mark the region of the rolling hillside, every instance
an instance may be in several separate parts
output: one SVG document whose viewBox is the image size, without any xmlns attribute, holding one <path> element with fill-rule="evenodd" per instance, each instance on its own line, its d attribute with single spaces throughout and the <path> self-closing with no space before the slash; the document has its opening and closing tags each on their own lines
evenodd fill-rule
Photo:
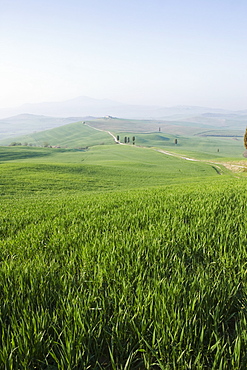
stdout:
<svg viewBox="0 0 247 370">
<path fill-rule="evenodd" d="M 194 124 L 194 127 L 188 125 L 183 121 L 183 126 L 176 122 L 172 124 L 168 125 L 161 121 L 144 121 L 128 120 L 113 118 L 102 118 L 100 119 L 94 119 L 72 123 L 51 129 L 22 136 L 0 140 L 0 145 L 9 145 L 14 142 L 24 145 L 40 147 L 48 146 L 75 149 L 90 147 L 97 145 L 111 145 L 115 144 L 113 137 L 109 134 L 108 130 L 120 138 L 120 142 L 124 143 L 125 137 L 129 137 L 130 141 L 129 145 L 132 145 L 132 138 L 135 137 L 135 146 L 154 147 L 166 150 L 200 159 L 216 159 L 233 158 L 238 159 L 243 158 L 244 149 L 243 140 L 244 131 L 238 131 L 242 134 L 236 134 L 236 131 L 216 128 L 205 129 L 206 124 Z"/>
<path fill-rule="evenodd" d="M 114 142 L 112 137 L 108 134 L 104 132 L 91 128 L 84 124 L 82 120 L 81 122 L 72 123 L 59 127 L 52 129 L 34 133 L 32 134 L 15 137 L 13 141 L 19 142 L 23 144 L 25 143 L 37 146 L 54 146 L 74 148 L 84 148 L 90 146 L 97 145 L 110 144 Z M 1 140 L 0 143 L 3 145 L 9 145 L 13 140 L 13 138 L 9 139 Z"/>
<path fill-rule="evenodd" d="M 130 370 L 155 369 L 245 369 L 247 341 L 246 334 L 246 214 L 246 178 L 244 173 L 236 177 L 226 169 L 202 162 L 189 161 L 163 154 L 152 149 L 125 145 L 96 145 L 86 150 L 28 147 L 0 147 L 0 206 L 1 294 L 0 307 L 0 367 L 11 369 L 102 369 Z M 74 124 L 77 134 L 92 133 L 91 142 L 94 134 L 107 135 L 84 125 Z M 65 128 L 63 138 L 72 131 Z"/>
<path fill-rule="evenodd" d="M 0 218 L 1 284 L 0 317 L 0 368 L 17 369 L 114 369 L 118 370 L 163 369 L 245 369 L 247 341 L 245 330 L 247 317 L 246 307 L 246 172 L 236 175 L 221 165 L 202 160 L 192 161 L 167 154 L 165 150 L 178 153 L 184 151 L 204 158 L 239 154 L 242 143 L 232 138 L 189 137 L 160 132 L 136 133 L 136 145 L 116 145 L 108 133 L 78 122 L 26 136 L 21 139 L 37 145 L 59 145 L 65 148 L 22 146 L 0 146 Z M 134 133 L 127 131 L 120 134 L 121 138 Z M 156 150 L 160 147 L 165 149 L 163 153 Z"/>
<path fill-rule="evenodd" d="M 32 134 L 36 132 L 45 130 L 50 129 L 81 120 L 84 118 L 74 117 L 60 118 L 45 116 L 29 114 L 21 114 L 16 116 L 0 119 L 0 140 L 8 139 L 10 140 L 15 137 L 23 135 Z M 90 117 L 86 117 L 87 120 Z"/>
<path fill-rule="evenodd" d="M 65 126 L 71 123 L 80 122 L 86 122 L 87 125 L 100 130 L 109 131 L 122 136 L 126 133 L 130 135 L 142 133 L 158 133 L 162 135 L 193 137 L 203 137 L 234 138 L 239 140 L 244 135 L 246 124 L 246 116 L 244 113 L 240 114 L 209 114 L 209 113 L 185 118 L 175 119 L 151 120 L 144 119 L 140 120 L 132 119 L 126 119 L 109 116 L 99 118 L 87 117 L 75 117 L 61 118 L 42 116 L 37 116 L 29 114 L 24 114 L 0 120 L 0 145 L 8 145 L 14 141 L 24 143 L 30 143 L 38 145 L 42 145 L 46 142 L 52 145 L 66 145 L 73 148 L 81 144 L 73 136 L 77 126 L 68 126 L 60 131 L 47 131 L 55 128 Z M 88 145 L 98 144 L 97 140 Z M 83 134 L 78 132 L 78 140 Z M 101 143 L 106 141 L 99 138 Z M 91 134 L 87 133 L 86 136 L 91 137 Z M 61 137 L 65 135 L 66 141 Z M 46 131 L 45 135 L 40 132 Z"/>
<path fill-rule="evenodd" d="M 115 190 L 141 188 L 200 181 L 212 178 L 218 180 L 220 177 L 214 166 L 201 162 L 192 162 L 159 153 L 155 150 L 124 145 L 105 145 L 101 146 L 95 146 L 86 150 L 45 148 L 5 147 L 0 148 L 0 168 L 2 192 L 11 192 L 14 185 L 23 193 L 45 191 L 50 192 L 84 190 L 90 191 L 103 190 Z M 222 173 L 229 174 L 227 170 L 222 167 Z"/>
</svg>

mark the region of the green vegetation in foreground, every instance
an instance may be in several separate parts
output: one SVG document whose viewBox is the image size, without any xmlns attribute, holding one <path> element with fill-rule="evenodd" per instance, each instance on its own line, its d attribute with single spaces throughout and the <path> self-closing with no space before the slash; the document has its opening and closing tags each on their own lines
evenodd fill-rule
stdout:
<svg viewBox="0 0 247 370">
<path fill-rule="evenodd" d="M 247 240 L 246 234 L 247 202 L 245 178 L 234 178 L 227 170 L 203 163 L 187 161 L 162 154 L 152 149 L 118 145 L 102 145 L 84 151 L 60 149 L 16 147 L 0 148 L 0 183 L 1 193 L 0 236 L 0 368 L 8 370 L 41 369 L 47 370 L 100 369 L 132 370 L 149 369 L 175 370 L 194 369 L 233 370 L 246 368 L 247 338 L 246 330 L 247 318 L 246 292 Z"/>
<path fill-rule="evenodd" d="M 230 180 L 225 176 L 225 183 L 211 180 L 192 185 L 162 187 L 153 189 L 103 193 L 99 194 L 82 192 L 51 194 L 43 192 L 31 196 L 20 193 L 18 186 L 9 179 L 13 192 L 11 197 L 1 197 L 0 246 L 1 250 L 0 281 L 0 367 L 4 369 L 152 369 L 246 369 L 247 337 L 246 331 L 247 309 L 246 302 L 247 282 L 246 278 L 247 252 L 246 224 L 247 220 L 247 202 L 245 181 L 234 179 Z M 46 182 L 42 171 L 40 177 Z"/>
</svg>

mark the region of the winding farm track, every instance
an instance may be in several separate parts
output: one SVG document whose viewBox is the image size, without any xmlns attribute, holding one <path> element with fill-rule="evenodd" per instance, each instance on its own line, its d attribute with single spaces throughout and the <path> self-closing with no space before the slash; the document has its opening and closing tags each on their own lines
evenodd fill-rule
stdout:
<svg viewBox="0 0 247 370">
<path fill-rule="evenodd" d="M 207 164 L 210 165 L 214 164 L 215 169 L 220 176 L 222 173 L 222 169 L 218 165 L 220 164 L 225 165 L 222 163 L 210 162 L 208 161 L 200 160 L 192 158 L 187 157 L 177 154 L 162 150 L 158 149 L 154 149 L 157 151 L 164 154 L 168 155 L 185 160 L 190 161 L 198 162 L 202 162 Z"/>
<path fill-rule="evenodd" d="M 117 144 L 121 144 L 124 145 L 124 144 L 117 140 L 116 136 L 109 131 L 104 130 L 100 129 L 94 127 L 89 125 L 90 124 L 85 123 L 83 124 L 95 130 L 107 133 L 111 136 L 112 136 L 114 140 Z"/>
<path fill-rule="evenodd" d="M 202 160 L 186 157 L 182 155 L 164 150 L 160 149 L 152 148 L 154 150 L 160 153 L 178 158 L 189 161 L 200 162 L 202 162 L 209 165 L 214 165 L 214 166 L 216 170 L 220 176 L 222 174 L 222 170 L 220 166 L 224 166 L 225 167 L 233 172 L 240 172 L 244 170 L 245 168 L 247 171 L 247 162 L 245 163 L 241 162 L 236 164 L 237 163 L 229 162 L 216 162 L 212 161 Z M 87 126 L 98 131 L 104 132 L 109 134 L 114 139 L 115 143 L 122 145 L 128 145 L 130 144 L 121 143 L 121 142 L 117 140 L 116 136 L 109 131 L 96 128 L 86 123 L 84 124 L 87 125 Z M 147 148 L 145 147 L 141 146 L 142 148 Z M 141 147 L 139 146 L 134 146 L 137 147 Z"/>
<path fill-rule="evenodd" d="M 217 169 L 219 174 L 221 174 L 221 170 L 220 166 L 224 166 L 225 167 L 233 172 L 239 172 L 242 170 L 247 169 L 247 163 L 245 164 L 237 164 L 230 162 L 216 162 L 212 161 L 202 160 L 186 157 L 183 156 L 178 154 L 162 150 L 158 149 L 155 150 L 157 151 L 164 154 L 169 155 L 182 159 L 190 161 L 201 162 L 205 163 L 209 165 L 214 165 Z"/>
<path fill-rule="evenodd" d="M 165 150 L 156 149 L 158 152 L 182 159 L 184 159 L 187 161 L 201 162 L 206 163 L 210 165 L 214 165 L 220 172 L 221 170 L 220 166 L 224 166 L 225 167 L 233 172 L 238 172 L 245 169 L 247 170 L 247 162 L 242 162 L 242 164 L 238 164 L 231 162 L 219 162 L 209 161 L 201 159 L 197 159 L 193 158 L 185 157 L 181 155 L 165 151 Z"/>
</svg>

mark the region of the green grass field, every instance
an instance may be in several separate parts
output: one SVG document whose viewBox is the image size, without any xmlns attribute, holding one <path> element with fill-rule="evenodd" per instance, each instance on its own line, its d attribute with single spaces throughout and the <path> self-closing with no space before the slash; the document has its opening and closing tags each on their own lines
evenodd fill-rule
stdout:
<svg viewBox="0 0 247 370">
<path fill-rule="evenodd" d="M 204 162 L 193 162 L 160 153 L 156 148 L 198 155 L 201 159 L 238 158 L 238 142 L 225 140 L 215 156 L 213 150 L 216 146 L 211 140 L 204 146 L 186 139 L 174 149 L 173 140 L 175 136 L 155 133 L 136 136 L 148 148 L 130 145 L 115 145 L 111 135 L 76 123 L 71 133 L 65 126 L 55 142 L 54 130 L 40 134 L 40 141 L 47 139 L 56 146 L 59 140 L 65 147 L 70 142 L 71 149 L 34 147 L 0 147 L 0 276 L 0 369 L 12 370 L 27 369 L 65 370 L 76 369 L 155 370 L 200 369 L 227 370 L 246 369 L 247 354 L 247 279 L 247 250 L 246 223 L 247 219 L 246 172 L 234 174 L 223 166 Z"/>
<path fill-rule="evenodd" d="M 86 151 L 44 148 L 9 147 L 0 149 L 0 157 L 2 161 L 0 167 L 1 194 L 15 193 L 15 185 L 20 193 L 37 192 L 78 191 L 95 191 L 116 190 L 152 187 L 174 184 L 182 184 L 186 182 L 196 182 L 214 178 L 222 180 L 214 165 L 198 162 L 191 162 L 165 155 L 152 149 L 118 145 L 92 147 Z M 228 176 L 232 174 L 222 166 L 220 171 Z"/>
<path fill-rule="evenodd" d="M 191 156 L 192 158 L 212 160 L 224 160 L 228 158 L 242 159 L 244 150 L 243 139 L 238 137 L 212 137 L 188 136 L 174 135 L 156 132 L 147 134 L 138 133 L 134 134 L 136 145 L 147 147 L 156 147 L 165 150 L 184 155 Z M 126 132 L 119 136 L 124 142 L 124 137 L 130 137 L 131 141 L 134 133 Z M 175 144 L 175 139 L 177 139 L 177 144 Z"/>
<path fill-rule="evenodd" d="M 44 131 L 37 132 L 32 134 L 18 137 L 1 140 L 1 145 L 7 145 L 14 141 L 18 142 L 31 144 L 37 146 L 42 146 L 46 145 L 57 146 L 72 148 L 84 148 L 88 146 L 101 145 L 114 143 L 113 138 L 108 134 L 104 132 L 100 131 L 94 129 L 89 127 L 81 122 L 75 122 L 59 127 Z"/>
</svg>

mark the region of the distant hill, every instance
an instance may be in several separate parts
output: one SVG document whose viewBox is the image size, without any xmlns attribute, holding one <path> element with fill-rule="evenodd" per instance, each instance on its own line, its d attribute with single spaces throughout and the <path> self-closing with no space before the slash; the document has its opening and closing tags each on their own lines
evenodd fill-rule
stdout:
<svg viewBox="0 0 247 370">
<path fill-rule="evenodd" d="M 46 102 L 34 104 L 25 104 L 19 107 L 4 109 L 0 109 L 0 118 L 26 113 L 37 115 L 43 115 L 55 117 L 69 117 L 98 116 L 102 116 L 111 115 L 112 109 L 116 109 L 116 107 L 120 107 L 121 103 L 112 101 L 107 99 L 95 99 L 87 97 L 78 97 L 78 98 L 57 102 Z"/>
<path fill-rule="evenodd" d="M 28 134 L 49 129 L 65 125 L 74 122 L 78 121 L 82 121 L 86 119 L 92 119 L 92 117 L 71 117 L 65 118 L 49 117 L 41 115 L 23 114 L 18 115 L 3 119 L 0 119 L 0 140 Z"/>
<path fill-rule="evenodd" d="M 51 129 L 43 131 L 30 133 L 29 135 L 24 135 L 6 139 L 0 140 L 0 145 L 9 145 L 12 141 L 16 142 L 27 145 L 25 144 L 36 146 L 54 146 L 64 148 L 83 148 L 96 145 L 114 144 L 114 140 L 108 133 L 89 127 L 82 122 L 84 121 L 79 121 Z"/>
<path fill-rule="evenodd" d="M 4 109 L 0 109 L 0 118 L 2 118 L 27 113 L 37 115 L 42 115 L 54 117 L 82 117 L 87 116 L 102 117 L 110 115 L 123 118 L 144 119 L 165 119 L 169 117 L 169 119 L 182 119 L 200 115 L 207 113 L 210 114 L 230 114 L 234 113 L 241 114 L 246 114 L 246 111 L 239 112 L 233 112 L 231 111 L 206 107 L 188 106 L 179 105 L 172 107 L 167 107 L 157 106 L 124 104 L 108 99 L 95 99 L 88 97 L 82 96 L 73 99 L 57 102 L 48 102 L 33 104 L 25 104 L 19 107 Z"/>
<path fill-rule="evenodd" d="M 215 130 L 222 133 L 222 136 L 243 136 L 245 131 L 246 121 L 238 117 L 239 116 L 230 119 L 217 117 L 206 117 L 202 115 L 188 118 L 173 120 L 168 118 L 158 120 L 144 119 L 140 120 L 134 119 L 122 119 L 114 117 L 112 119 L 104 118 L 91 119 L 87 121 L 93 127 L 104 130 L 109 130 L 117 134 L 121 132 L 145 133 L 146 132 L 159 132 L 187 136 L 191 136 L 203 134 L 205 137 L 205 131 L 209 130 L 212 132 Z"/>
<path fill-rule="evenodd" d="M 99 118 L 87 117 L 78 119 L 78 117 L 66 118 L 59 118 L 30 115 L 21 115 L 3 120 L 0 120 L 0 145 L 8 145 L 14 142 L 26 143 L 41 146 L 46 145 L 76 148 L 94 145 L 114 143 L 111 136 L 105 131 L 110 131 L 117 136 L 118 134 L 123 142 L 125 136 L 149 133 L 155 133 L 181 136 L 188 137 L 226 137 L 239 138 L 243 137 L 245 131 L 246 121 L 240 119 L 231 117 L 230 119 L 219 117 L 215 117 L 199 116 L 188 119 L 172 120 L 146 120 L 126 119 L 109 116 Z"/>
</svg>

